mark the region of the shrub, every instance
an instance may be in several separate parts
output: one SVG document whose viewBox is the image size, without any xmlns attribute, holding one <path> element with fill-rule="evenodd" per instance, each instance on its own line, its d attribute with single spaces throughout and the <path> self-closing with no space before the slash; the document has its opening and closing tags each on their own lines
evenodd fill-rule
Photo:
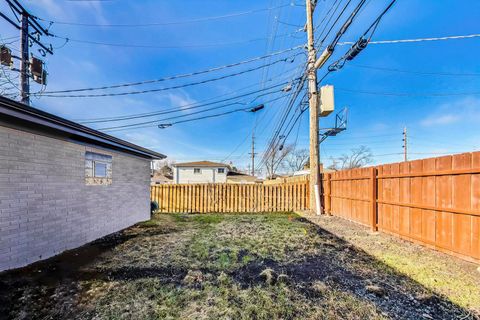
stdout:
<svg viewBox="0 0 480 320">
<path fill-rule="evenodd" d="M 155 213 L 159 208 L 159 206 L 157 202 L 155 201 L 151 201 L 151 214 Z"/>
</svg>

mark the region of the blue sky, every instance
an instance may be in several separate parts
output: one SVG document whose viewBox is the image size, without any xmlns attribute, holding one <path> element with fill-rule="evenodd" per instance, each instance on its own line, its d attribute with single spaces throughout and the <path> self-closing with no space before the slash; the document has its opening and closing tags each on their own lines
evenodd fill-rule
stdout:
<svg viewBox="0 0 480 320">
<path fill-rule="evenodd" d="M 153 79 L 207 69 L 263 55 L 302 44 L 306 41 L 305 33 L 297 31 L 305 22 L 304 1 L 296 0 L 297 6 L 289 0 L 241 1 L 200 0 L 194 1 L 99 1 L 37 0 L 22 2 L 36 15 L 47 20 L 99 24 L 130 24 L 175 22 L 258 10 L 254 13 L 215 20 L 148 27 L 89 27 L 54 23 L 50 29 L 52 33 L 73 39 L 122 44 L 173 47 L 178 48 L 139 48 L 95 45 L 70 41 L 46 59 L 49 76 L 48 91 L 97 86 Z M 480 38 L 396 44 L 371 44 L 360 55 L 341 70 L 328 76 L 322 84 L 333 84 L 336 88 L 335 98 L 337 110 L 345 106 L 349 107 L 349 123 L 347 131 L 321 145 L 321 157 L 327 165 L 336 157 L 360 145 L 369 146 L 374 156 L 374 164 L 402 161 L 402 127 L 408 127 L 410 159 L 424 158 L 443 154 L 480 149 L 480 65 L 478 61 Z M 116 136 L 166 154 L 170 159 L 178 161 L 207 160 L 231 162 L 244 169 L 249 163 L 251 129 L 256 126 L 258 153 L 263 152 L 287 100 L 265 103 L 266 108 L 255 114 L 243 112 L 206 120 L 175 125 L 164 130 L 153 127 L 112 132 Z M 218 96 L 264 88 L 293 78 L 306 58 L 298 54 L 293 62 L 281 63 L 239 76 L 187 88 L 137 95 L 89 98 L 60 98 L 36 96 L 31 99 L 34 106 L 73 120 L 126 115 L 177 108 Z M 480 1 L 401 0 L 385 15 L 372 40 L 406 39 L 462 35 L 479 33 Z M 390 1 L 370 0 L 340 42 L 356 40 Z M 255 63 L 204 75 L 132 88 L 127 90 L 162 88 L 229 74 L 260 65 Z M 308 148 L 308 116 L 306 112 L 289 138 L 289 143 L 297 142 L 297 148 Z M 315 16 L 316 25 L 334 0 L 319 0 Z M 449 75 L 425 75 L 364 68 L 365 66 L 429 73 L 444 73 Z M 3 39 L 19 33 L 1 21 L 0 34 Z M 267 101 L 280 95 L 276 93 L 251 102 L 252 98 L 238 100 L 248 106 Z M 349 46 L 338 46 L 331 61 L 345 53 Z M 333 125 L 332 115 L 321 119 L 321 127 Z M 57 47 L 64 45 L 63 39 L 45 39 Z M 4 13 L 8 10 L 2 1 L 0 9 Z M 99 123 L 91 126 L 100 129 L 106 125 Z M 190 110 L 182 110 L 179 115 L 189 115 Z M 41 89 L 33 84 L 33 92 Z M 19 47 L 17 41 L 10 46 Z"/>
</svg>

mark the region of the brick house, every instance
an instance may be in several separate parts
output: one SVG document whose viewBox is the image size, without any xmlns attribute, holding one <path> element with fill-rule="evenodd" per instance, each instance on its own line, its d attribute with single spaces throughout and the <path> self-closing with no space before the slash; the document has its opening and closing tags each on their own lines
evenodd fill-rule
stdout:
<svg viewBox="0 0 480 320">
<path fill-rule="evenodd" d="M 31 107 L 0 97 L 0 271 L 20 267 L 79 246 L 150 218 L 150 164 L 153 159 L 164 159 L 164 155 L 147 149 Z"/>
</svg>

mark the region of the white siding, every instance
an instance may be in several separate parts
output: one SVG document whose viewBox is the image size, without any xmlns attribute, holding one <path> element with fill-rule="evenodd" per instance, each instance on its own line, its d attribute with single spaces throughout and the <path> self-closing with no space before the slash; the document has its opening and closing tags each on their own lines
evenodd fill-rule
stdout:
<svg viewBox="0 0 480 320">
<path fill-rule="evenodd" d="M 224 167 L 224 173 L 219 173 L 218 170 L 221 167 L 174 167 L 174 179 L 175 183 L 187 184 L 200 183 L 226 183 L 228 170 Z M 201 173 L 194 173 L 194 168 L 199 168 Z"/>
</svg>

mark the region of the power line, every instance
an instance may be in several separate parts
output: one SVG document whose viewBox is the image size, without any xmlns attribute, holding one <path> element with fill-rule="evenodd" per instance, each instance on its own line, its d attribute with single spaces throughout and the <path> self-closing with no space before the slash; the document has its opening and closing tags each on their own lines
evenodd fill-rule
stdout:
<svg viewBox="0 0 480 320">
<path fill-rule="evenodd" d="M 398 92 L 387 92 L 373 91 L 359 90 L 343 88 L 336 87 L 335 90 L 352 93 L 361 94 L 375 95 L 392 96 L 402 96 L 411 97 L 409 96 L 418 97 L 439 97 L 452 96 L 473 95 L 479 95 L 480 92 L 472 92 L 450 93 L 420 93 Z"/>
<path fill-rule="evenodd" d="M 335 14 L 339 7 L 342 1 L 339 2 L 337 1 L 339 0 L 334 0 L 336 1 L 332 3 L 332 5 L 324 17 L 320 22 L 315 29 L 320 28 L 320 27 L 324 22 L 327 17 L 328 17 L 328 19 L 325 24 L 322 30 L 315 40 L 318 41 L 323 34 L 326 29 L 330 23 L 330 22 L 335 15 Z M 331 10 L 335 7 L 334 11 L 330 15 Z"/>
<path fill-rule="evenodd" d="M 323 44 L 326 39 L 343 14 L 345 12 L 351 1 L 352 0 L 348 0 L 348 2 L 346 3 L 341 11 L 333 23 L 328 31 L 320 42 L 320 45 Z M 353 14 L 357 15 L 355 11 L 359 12 L 357 11 L 362 7 L 365 2 L 365 0 L 361 0 L 354 12 Z M 328 24 L 327 23 L 318 38 L 320 38 Z M 342 34 L 347 30 L 341 30 L 344 28 L 342 27 L 339 32 L 339 33 L 342 32 Z M 337 37 L 339 37 L 338 34 L 337 32 Z"/>
<path fill-rule="evenodd" d="M 220 66 L 207 69 L 199 71 L 176 75 L 161 78 L 157 79 L 140 81 L 127 83 L 110 85 L 97 87 L 93 87 L 72 89 L 51 91 L 45 91 L 46 94 L 68 93 L 75 92 L 79 92 L 110 89 L 126 87 L 143 85 L 178 79 L 200 75 L 205 74 L 246 64 L 254 62 L 285 53 L 300 49 L 304 45 L 300 45 L 291 48 L 274 52 L 270 54 L 265 55 L 252 58 L 238 62 Z M 289 58 L 294 58 L 300 54 L 296 54 L 288 57 Z M 283 61 L 283 59 L 279 61 Z"/>
<path fill-rule="evenodd" d="M 464 39 L 476 38 L 480 37 L 480 34 L 471 34 L 469 35 L 447 36 L 440 37 L 420 38 L 406 39 L 388 40 L 384 40 L 370 41 L 369 44 L 385 44 L 406 43 L 426 42 L 431 41 L 443 41 L 447 40 Z M 354 42 L 349 41 L 345 42 L 337 43 L 340 45 L 350 45 L 356 43 Z"/>
<path fill-rule="evenodd" d="M 217 106 L 203 110 L 196 111 L 188 114 L 184 114 L 167 118 L 148 121 L 137 123 L 118 126 L 106 128 L 102 128 L 101 130 L 107 130 L 120 128 L 124 128 L 136 126 L 149 124 L 175 119 L 184 117 L 188 117 L 192 115 L 203 113 L 209 111 L 216 110 L 238 104 L 242 104 L 246 105 L 246 103 L 234 102 L 228 104 Z M 275 93 L 275 92 L 270 92 L 266 94 L 270 94 Z M 278 89 L 276 92 L 279 92 Z M 266 101 L 269 102 L 271 101 Z"/>
<path fill-rule="evenodd" d="M 64 36 L 52 35 L 57 38 L 62 39 L 66 41 L 94 45 L 127 48 L 132 48 L 155 49 L 171 49 L 192 48 L 196 48 L 215 47 L 249 43 L 267 40 L 270 39 L 267 37 L 259 38 L 243 40 L 211 43 L 193 44 L 173 45 L 158 45 L 140 44 L 118 43 L 113 43 L 98 41 L 82 39 L 76 39 Z M 296 31 L 291 33 L 286 34 L 278 35 L 278 37 L 289 37 L 301 31 Z"/>
<path fill-rule="evenodd" d="M 294 7 L 292 4 L 285 4 L 280 6 L 251 10 L 247 11 L 215 16 L 193 19 L 180 21 L 158 22 L 147 23 L 119 24 L 103 24 L 87 23 L 64 21 L 50 20 L 38 17 L 36 17 L 37 19 L 54 24 L 66 25 L 86 27 L 118 27 L 123 28 L 134 27 L 132 28 L 141 27 L 148 27 L 176 25 L 197 23 L 224 19 L 237 17 L 252 14 L 268 11 L 289 6 Z"/>
<path fill-rule="evenodd" d="M 41 96 L 52 97 L 70 98 L 103 97 L 133 95 L 149 93 L 158 92 L 182 88 L 204 84 L 229 78 L 245 74 L 251 72 L 282 62 L 287 62 L 290 60 L 287 58 L 285 59 L 280 59 L 267 64 L 265 64 L 252 68 L 241 71 L 234 73 L 225 75 L 218 77 L 195 82 L 167 87 L 161 88 L 150 89 L 124 92 L 114 93 L 85 94 L 69 95 L 64 94 L 60 94 L 42 93 Z"/>
<path fill-rule="evenodd" d="M 288 116 L 293 107 L 293 106 L 305 84 L 306 78 L 305 74 L 304 74 L 297 85 L 296 89 L 292 95 L 290 100 L 283 113 L 278 124 L 277 125 L 273 135 L 269 143 L 258 167 L 261 167 L 265 162 L 267 158 L 269 153 L 276 147 L 277 142 L 277 138 L 279 137 L 283 127 L 288 118 Z"/>
<path fill-rule="evenodd" d="M 210 101 L 215 99 L 233 94 L 238 93 L 243 90 L 253 87 L 259 84 L 259 83 L 252 84 L 237 90 L 213 97 L 199 101 L 195 103 L 186 104 L 175 108 L 144 113 L 138 113 L 126 115 L 117 116 L 113 117 L 102 117 L 82 119 L 76 119 L 76 121 L 86 124 L 89 123 L 112 122 L 117 121 L 134 119 L 141 118 L 145 118 L 153 116 L 175 112 L 179 112 L 192 109 L 215 104 L 229 101 L 241 98 L 268 90 L 274 88 L 287 85 L 291 83 L 291 81 L 285 81 L 276 84 L 265 88 L 244 93 L 231 97 L 214 101 Z M 274 80 L 280 80 L 278 79 L 270 79 L 266 82 L 270 82 Z M 285 77 L 280 79 L 287 78 Z"/>
<path fill-rule="evenodd" d="M 383 71 L 394 72 L 411 74 L 426 75 L 433 75 L 438 76 L 436 75 L 445 76 L 480 76 L 480 73 L 461 73 L 443 72 L 439 72 L 419 71 L 409 70 L 393 68 L 381 67 L 362 65 L 355 64 L 351 64 L 348 66 L 356 68 L 369 69 Z"/>
<path fill-rule="evenodd" d="M 110 131 L 118 131 L 128 129 L 136 129 L 140 128 L 151 127 L 153 123 L 157 123 L 180 117 L 181 116 L 175 117 L 156 120 L 143 123 L 139 123 L 127 125 L 104 128 L 97 129 L 99 130 Z M 219 113 L 215 114 L 207 115 L 195 118 L 177 121 L 166 124 L 167 126 L 171 126 L 177 124 L 195 121 L 202 120 L 210 118 L 218 117 L 244 111 L 246 112 L 251 110 L 251 108 L 247 108 L 243 107 L 244 108 L 240 108 Z M 271 102 L 280 99 L 284 96 L 280 96 L 264 102 L 266 103 Z M 215 109 L 226 107 L 231 105 L 226 105 L 224 106 L 220 106 Z M 183 116 L 189 116 L 193 114 L 200 113 L 198 112 Z M 214 109 L 204 110 L 209 111 Z"/>
</svg>

